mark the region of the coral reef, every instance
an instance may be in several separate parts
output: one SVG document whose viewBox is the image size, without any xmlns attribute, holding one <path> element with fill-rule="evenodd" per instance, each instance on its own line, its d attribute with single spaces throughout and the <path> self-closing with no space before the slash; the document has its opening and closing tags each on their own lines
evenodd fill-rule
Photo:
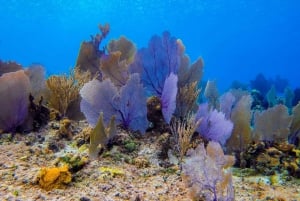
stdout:
<svg viewBox="0 0 300 201">
<path fill-rule="evenodd" d="M 252 176 L 268 176 L 269 185 L 278 186 L 300 176 L 299 125 L 299 103 L 293 108 L 292 100 L 297 100 L 297 93 L 288 87 L 288 81 L 278 77 L 274 80 L 267 80 L 261 73 L 251 83 L 251 93 L 245 85 L 236 82 L 234 88 L 220 96 L 215 81 L 202 82 L 204 64 L 201 57 L 191 63 L 181 40 L 164 31 L 161 36 L 155 35 L 150 39 L 148 46 L 137 51 L 135 45 L 123 36 L 118 39 L 109 41 L 107 46 L 99 47 L 110 31 L 110 25 L 99 26 L 100 32 L 88 41 L 81 44 L 75 68 L 71 70 L 70 75 L 52 75 L 46 81 L 43 66 L 34 65 L 23 71 L 20 65 L 13 62 L 0 62 L 0 95 L 5 98 L 0 99 L 0 129 L 1 171 L 0 196 L 12 201 L 11 194 L 21 199 L 20 192 L 26 194 L 26 189 L 32 192 L 38 189 L 42 195 L 31 200 L 47 199 L 58 192 L 66 200 L 89 200 L 94 199 L 107 200 L 169 200 L 173 199 L 188 200 L 188 190 L 193 200 L 233 200 L 240 195 L 240 190 L 246 191 L 249 186 L 239 187 L 251 175 L 231 177 L 232 164 L 242 168 L 236 171 L 243 175 L 249 168 Z M 255 185 L 261 185 L 262 181 L 252 182 L 251 189 Z M 22 190 L 17 189 L 7 194 L 12 185 Z M 200 94 L 204 82 L 206 84 L 205 91 Z M 36 175 L 36 170 L 40 170 L 34 181 L 32 173 Z M 285 97 L 280 96 L 284 89 Z M 224 155 L 224 151 L 233 155 Z M 87 190 L 88 194 L 79 194 Z M 234 191 L 233 183 L 238 190 Z M 247 197 L 254 195 L 252 191 Z M 24 176 L 30 171 L 30 176 Z M 256 195 L 255 199 L 262 196 Z"/>
<path fill-rule="evenodd" d="M 294 145 L 283 143 L 284 142 L 276 143 L 259 142 L 251 144 L 242 154 L 241 157 L 244 162 L 244 167 L 252 168 L 261 173 L 265 175 L 269 175 L 282 174 L 287 176 L 290 175 L 297 178 L 300 178 L 300 173 L 299 154 L 299 150 L 295 149 Z"/>
</svg>

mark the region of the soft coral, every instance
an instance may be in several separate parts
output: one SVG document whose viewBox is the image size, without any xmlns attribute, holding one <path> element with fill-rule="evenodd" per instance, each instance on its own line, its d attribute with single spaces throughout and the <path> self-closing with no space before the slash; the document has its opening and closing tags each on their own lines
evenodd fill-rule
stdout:
<svg viewBox="0 0 300 201">
<path fill-rule="evenodd" d="M 27 116 L 28 112 L 29 99 L 30 87 L 30 82 L 28 77 L 23 70 L 19 70 L 19 71 L 7 73 L 3 74 L 0 78 L 0 130 L 8 132 L 16 132 L 17 127 L 21 125 Z"/>
</svg>

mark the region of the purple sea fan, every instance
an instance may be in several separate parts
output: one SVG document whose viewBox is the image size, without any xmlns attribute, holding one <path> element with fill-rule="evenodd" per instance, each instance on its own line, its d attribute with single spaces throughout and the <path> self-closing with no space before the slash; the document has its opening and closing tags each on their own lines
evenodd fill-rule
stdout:
<svg viewBox="0 0 300 201">
<path fill-rule="evenodd" d="M 30 83 L 29 79 L 25 74 L 23 70 L 20 70 L 15 72 L 5 73 L 0 77 L 0 97 L 1 95 L 0 102 L 0 130 L 11 132 L 15 132 L 16 128 L 24 121 L 27 116 L 28 112 L 29 99 L 30 87 Z"/>
<path fill-rule="evenodd" d="M 82 98 L 80 105 L 81 110 L 85 116 L 89 124 L 93 127 L 95 127 L 97 123 L 100 113 L 103 112 L 104 116 L 104 120 L 105 124 L 107 124 L 112 116 L 116 114 L 117 110 L 116 109 L 113 105 L 113 99 L 117 94 L 118 93 L 117 89 L 109 79 L 105 80 L 101 82 L 99 80 L 95 79 L 85 84 L 80 91 L 80 94 Z"/>
<path fill-rule="evenodd" d="M 203 143 L 199 144 L 195 150 L 190 149 L 187 153 L 187 157 L 184 162 L 182 166 L 182 171 L 190 188 L 191 194 L 191 198 L 194 200 L 201 200 L 214 201 L 218 200 L 227 201 L 234 201 L 234 189 L 232 181 L 232 176 L 230 168 L 234 163 L 235 160 L 233 156 L 224 155 L 222 148 L 218 142 L 209 141 L 206 150 Z"/>
<path fill-rule="evenodd" d="M 169 32 L 164 32 L 162 37 L 155 35 L 150 39 L 149 43 L 147 48 L 143 48 L 139 49 L 135 56 L 134 62 L 130 66 L 130 73 L 140 73 L 142 82 L 151 95 L 161 96 L 166 78 L 172 73 L 177 74 L 180 66 L 181 58 L 183 53 L 182 48 L 175 37 L 172 37 Z"/>
<path fill-rule="evenodd" d="M 142 84 L 140 83 L 140 79 L 139 74 L 136 73 L 131 75 L 129 79 L 125 85 L 121 87 L 119 96 L 115 97 L 114 104 L 117 110 L 118 114 L 115 118 L 120 121 L 125 128 L 130 128 L 134 130 L 139 130 L 143 133 L 146 129 L 148 125 L 147 118 L 146 119 L 147 111 L 145 91 Z"/>
<path fill-rule="evenodd" d="M 167 78 L 165 81 L 163 90 L 161 98 L 162 108 L 163 117 L 167 123 L 170 123 L 171 118 L 176 108 L 176 98 L 178 89 L 177 84 L 178 80 L 178 76 L 173 73 L 171 73 Z"/>
<path fill-rule="evenodd" d="M 233 123 L 229 120 L 226 119 L 224 113 L 220 112 L 219 112 L 215 109 L 210 110 L 208 109 L 208 105 L 207 103 L 199 105 L 198 111 L 196 115 L 196 120 L 202 119 L 200 125 L 197 130 L 200 134 L 200 135 L 209 140 L 215 141 L 221 143 L 219 144 L 223 145 L 227 142 L 226 141 L 231 135 L 233 128 Z"/>
<path fill-rule="evenodd" d="M 97 80 L 93 80 L 84 85 L 80 92 L 82 98 L 81 105 L 81 110 L 84 114 L 88 121 L 91 126 L 95 127 L 98 119 L 101 112 L 103 112 L 104 122 L 107 124 L 113 115 L 116 119 L 116 123 L 120 124 L 126 128 L 130 128 L 134 130 L 139 130 L 142 132 L 144 132 L 148 125 L 146 115 L 147 111 L 146 104 L 146 97 L 144 93 L 144 89 L 140 81 L 139 74 L 132 74 L 126 84 L 118 90 L 114 85 L 110 79 L 106 79 L 101 82 Z"/>
<path fill-rule="evenodd" d="M 226 119 L 230 119 L 231 114 L 233 106 L 236 100 L 236 99 L 232 93 L 231 92 L 227 92 L 221 96 L 220 99 L 220 111 L 222 111 L 225 115 Z"/>
</svg>

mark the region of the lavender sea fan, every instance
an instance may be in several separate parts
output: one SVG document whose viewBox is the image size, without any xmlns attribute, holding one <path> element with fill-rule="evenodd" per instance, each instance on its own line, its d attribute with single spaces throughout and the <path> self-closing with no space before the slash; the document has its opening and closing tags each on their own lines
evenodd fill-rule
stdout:
<svg viewBox="0 0 300 201">
<path fill-rule="evenodd" d="M 171 118 L 176 108 L 176 99 L 178 88 L 177 86 L 178 78 L 174 73 L 171 73 L 167 78 L 165 81 L 163 90 L 161 98 L 162 107 L 162 111 L 164 118 L 167 123 L 170 123 Z"/>
<path fill-rule="evenodd" d="M 143 86 L 140 82 L 139 74 L 135 73 L 136 74 L 132 74 L 126 84 L 122 87 L 121 87 L 119 96 L 116 96 L 114 100 L 114 105 L 118 112 L 117 119 L 126 128 L 130 128 L 134 130 L 139 130 L 142 132 L 144 132 L 148 125 L 146 116 L 147 114 L 146 98 L 145 93 Z"/>
<path fill-rule="evenodd" d="M 105 80 L 101 82 L 99 80 L 95 79 L 85 84 L 80 91 L 80 94 L 82 98 L 80 106 L 81 110 L 84 114 L 89 124 L 93 127 L 95 127 L 97 123 L 100 113 L 103 112 L 104 116 L 103 118 L 106 125 L 108 123 L 110 119 L 117 111 L 113 104 L 113 100 L 115 96 L 116 96 L 118 92 L 117 89 L 109 79 Z"/>
<path fill-rule="evenodd" d="M 219 112 L 215 109 L 208 109 L 208 104 L 201 104 L 196 115 L 196 120 L 202 119 L 200 125 L 197 130 L 200 134 L 200 135 L 209 140 L 215 141 L 220 143 L 221 145 L 225 144 L 227 139 L 231 136 L 231 134 L 233 127 L 233 123 L 229 120 L 226 119 L 224 114 L 225 113 Z"/>
<path fill-rule="evenodd" d="M 0 97 L 1 95 L 0 102 L 0 130 L 11 132 L 15 132 L 17 127 L 24 121 L 27 116 L 28 112 L 29 99 L 30 87 L 30 83 L 29 79 L 25 74 L 23 70 L 20 70 L 15 72 L 5 73 L 0 77 Z"/>
<path fill-rule="evenodd" d="M 219 143 L 212 141 L 208 143 L 206 150 L 203 144 L 199 144 L 195 150 L 189 150 L 187 154 L 188 156 L 182 166 L 183 172 L 183 176 L 185 177 L 191 192 L 191 196 L 193 200 L 200 200 L 215 201 L 219 200 L 224 201 L 234 201 L 234 190 L 230 168 L 234 163 L 234 157 L 232 156 L 224 155 L 222 148 Z"/>
<path fill-rule="evenodd" d="M 161 96 L 166 78 L 172 73 L 177 74 L 180 65 L 180 61 L 182 56 L 182 49 L 176 38 L 171 36 L 169 32 L 164 32 L 162 37 L 155 35 L 150 40 L 147 48 L 143 48 L 138 51 L 133 62 L 130 67 L 131 73 L 140 73 L 142 82 L 151 95 Z"/>
<path fill-rule="evenodd" d="M 146 106 L 146 97 L 144 93 L 144 89 L 142 85 L 138 74 L 132 74 L 126 84 L 118 90 L 111 81 L 109 78 L 101 82 L 97 80 L 93 80 L 84 85 L 80 92 L 82 98 L 81 105 L 81 110 L 84 114 L 88 121 L 91 126 L 95 127 L 99 117 L 100 113 L 103 112 L 104 123 L 107 124 L 113 115 L 116 117 L 116 123 L 121 124 L 126 128 L 130 128 L 134 130 L 139 130 L 142 132 L 144 132 L 147 126 L 147 122 L 146 115 L 147 111 Z"/>
</svg>

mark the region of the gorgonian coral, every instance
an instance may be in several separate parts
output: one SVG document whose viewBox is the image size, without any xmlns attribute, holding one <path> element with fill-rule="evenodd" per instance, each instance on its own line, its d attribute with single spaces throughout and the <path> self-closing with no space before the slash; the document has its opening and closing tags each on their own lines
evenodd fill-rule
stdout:
<svg viewBox="0 0 300 201">
<path fill-rule="evenodd" d="M 177 74 L 180 65 L 180 61 L 182 53 L 182 48 L 180 48 L 179 44 L 176 38 L 171 36 L 169 32 L 164 32 L 162 37 L 155 35 L 150 39 L 149 43 L 147 48 L 140 48 L 136 54 L 134 62 L 130 65 L 130 71 L 141 74 L 141 79 L 144 85 L 152 96 L 153 95 L 161 96 L 166 78 L 172 73 Z"/>
<path fill-rule="evenodd" d="M 107 123 L 114 114 L 116 118 L 116 123 L 121 124 L 126 128 L 130 128 L 134 130 L 139 130 L 142 132 L 144 132 L 147 126 L 147 122 L 146 115 L 147 111 L 146 104 L 146 98 L 145 93 L 138 74 L 132 74 L 126 84 L 119 89 L 115 87 L 111 80 L 107 79 L 101 82 L 97 80 L 93 80 L 85 84 L 81 90 L 80 89 L 80 94 L 82 98 L 81 105 L 81 110 L 84 114 L 89 122 L 94 128 L 101 112 L 103 112 L 104 118 L 104 122 Z"/>
<path fill-rule="evenodd" d="M 7 73 L 3 74 L 0 78 L 0 130 L 11 132 L 16 132 L 17 127 L 21 125 L 27 116 L 28 112 L 29 100 L 30 86 L 30 82 L 28 77 L 23 70 L 19 70 L 19 71 Z"/>
<path fill-rule="evenodd" d="M 197 130 L 200 134 L 200 135 L 208 140 L 210 140 L 218 142 L 223 145 L 225 144 L 227 139 L 231 136 L 231 134 L 233 127 L 233 123 L 229 120 L 225 118 L 225 114 L 216 110 L 217 109 L 209 109 L 208 104 L 201 104 L 196 115 L 196 120 L 202 119 L 200 125 Z"/>
<path fill-rule="evenodd" d="M 191 192 L 191 198 L 194 200 L 201 200 L 214 201 L 218 200 L 227 201 L 234 201 L 234 190 L 230 168 L 234 163 L 235 160 L 233 156 L 224 155 L 222 148 L 219 143 L 215 142 L 209 142 L 205 149 L 204 144 L 199 144 L 195 150 L 189 150 L 187 154 L 188 156 L 185 161 L 182 167 L 183 169 L 183 176 L 185 177 Z"/>
</svg>

